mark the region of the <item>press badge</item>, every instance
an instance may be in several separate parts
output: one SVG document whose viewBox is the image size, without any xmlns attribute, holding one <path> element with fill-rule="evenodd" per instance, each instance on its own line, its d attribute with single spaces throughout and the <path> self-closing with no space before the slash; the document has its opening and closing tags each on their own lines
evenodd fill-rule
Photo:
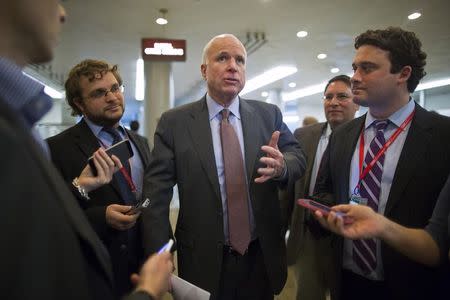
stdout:
<svg viewBox="0 0 450 300">
<path fill-rule="evenodd" d="M 367 205 L 368 200 L 367 199 L 355 194 L 353 194 L 350 199 L 350 204 L 355 205 Z"/>
</svg>

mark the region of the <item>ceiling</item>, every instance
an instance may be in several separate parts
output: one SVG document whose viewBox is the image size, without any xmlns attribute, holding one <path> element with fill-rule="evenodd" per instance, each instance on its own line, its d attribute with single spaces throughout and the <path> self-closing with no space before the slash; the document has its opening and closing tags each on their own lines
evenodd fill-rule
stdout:
<svg viewBox="0 0 450 300">
<path fill-rule="evenodd" d="M 450 8 L 449 0 L 374 0 L 370 1 L 342 0 L 337 1 L 273 0 L 144 0 L 68 0 L 63 2 L 68 15 L 52 66 L 53 73 L 67 74 L 71 67 L 83 59 L 90 58 L 103 59 L 113 64 L 118 64 L 126 87 L 125 96 L 132 112 L 138 105 L 134 97 L 136 59 L 140 57 L 140 40 L 144 37 L 187 39 L 187 62 L 172 63 L 176 105 L 192 99 L 202 86 L 200 73 L 201 53 L 204 46 L 212 36 L 223 33 L 233 33 L 244 42 L 247 32 L 265 32 L 267 43 L 248 57 L 247 65 L 247 80 L 277 65 L 292 65 L 298 68 L 298 73 L 246 95 L 247 98 L 261 99 L 261 91 L 276 88 L 288 91 L 323 82 L 335 75 L 330 73 L 330 67 L 337 67 L 345 74 L 350 73 L 353 54 L 353 40 L 356 35 L 368 29 L 384 28 L 388 26 L 398 26 L 416 33 L 423 42 L 423 47 L 428 56 L 426 70 L 428 74 L 424 81 L 450 77 L 450 19 L 448 15 Z M 155 22 L 161 8 L 168 8 L 168 25 L 158 26 Z M 416 10 L 423 14 L 419 19 L 411 21 L 406 17 Z M 307 30 L 309 35 L 301 40 L 295 36 L 299 30 Z M 317 53 L 325 53 L 329 56 L 323 60 L 317 59 Z M 289 82 L 296 82 L 297 88 L 288 87 Z"/>
</svg>

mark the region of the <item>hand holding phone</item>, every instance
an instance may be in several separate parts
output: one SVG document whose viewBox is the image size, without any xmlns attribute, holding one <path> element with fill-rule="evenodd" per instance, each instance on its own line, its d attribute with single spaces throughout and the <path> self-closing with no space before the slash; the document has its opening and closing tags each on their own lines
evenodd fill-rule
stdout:
<svg viewBox="0 0 450 300">
<path fill-rule="evenodd" d="M 150 202 L 149 198 L 144 199 L 146 200 L 142 199 L 127 212 L 125 213 L 128 215 L 132 215 L 142 211 L 143 209 L 147 208 L 150 203 Z"/>
<path fill-rule="evenodd" d="M 330 207 L 310 199 L 298 199 L 297 202 L 300 205 L 312 211 L 313 212 L 317 211 L 317 210 L 321 212 L 324 217 L 328 217 L 329 213 L 332 211 L 339 217 L 343 218 L 344 222 L 344 224 L 350 224 L 351 220 L 347 217 L 345 213 L 340 212 L 336 211 L 333 211 Z"/>
<path fill-rule="evenodd" d="M 129 139 L 125 139 L 113 145 L 106 149 L 105 150 L 106 153 L 110 156 L 115 155 L 122 163 L 122 164 L 134 155 L 133 152 Z M 93 156 L 89 157 L 88 162 L 91 168 L 93 176 L 97 176 L 97 170 L 93 160 Z"/>
</svg>

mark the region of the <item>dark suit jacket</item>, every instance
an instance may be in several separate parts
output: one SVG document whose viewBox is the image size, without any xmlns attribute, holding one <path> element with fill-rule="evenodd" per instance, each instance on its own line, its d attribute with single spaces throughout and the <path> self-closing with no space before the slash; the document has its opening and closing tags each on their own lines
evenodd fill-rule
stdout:
<svg viewBox="0 0 450 300">
<path fill-rule="evenodd" d="M 2 205 L 0 220 L 0 230 L 3 241 L 0 250 L 1 265 L 0 269 L 2 298 L 7 299 L 114 299 L 112 292 L 113 278 L 108 253 L 90 225 L 84 214 L 57 171 L 45 157 L 41 150 L 17 116 L 17 112 L 12 112 L 0 98 L 0 155 L 2 163 L 0 175 L 0 189 L 2 193 Z"/>
<path fill-rule="evenodd" d="M 127 249 L 127 232 L 114 229 L 107 225 L 105 218 L 106 207 L 111 204 L 124 204 L 119 191 L 116 180 L 112 180 L 111 183 L 97 189 L 89 193 L 90 200 L 86 201 L 84 198 L 78 197 L 79 202 L 85 210 L 89 220 L 100 237 L 104 242 L 108 249 L 112 259 L 113 267 L 113 271 L 119 296 L 129 291 L 132 288 L 129 280 L 131 272 L 137 272 L 140 264 L 143 258 L 143 251 L 140 239 L 136 249 Z M 50 149 L 53 162 L 63 177 L 70 186 L 73 179 L 78 176 L 86 165 L 88 159 L 99 147 L 98 141 L 83 118 L 78 124 L 47 140 Z M 144 169 L 148 166 L 150 155 L 150 151 L 146 139 L 131 131 L 127 131 L 130 139 L 139 151 L 133 155 L 139 155 L 144 165 Z M 75 195 L 79 196 L 76 190 Z M 140 226 L 138 222 L 136 226 Z"/>
<path fill-rule="evenodd" d="M 218 289 L 221 270 L 224 240 L 222 205 L 218 177 L 216 168 L 206 99 L 204 96 L 201 100 L 170 110 L 162 115 L 156 131 L 151 162 L 145 180 L 146 196 L 152 200 L 151 208 L 145 211 L 142 220 L 144 224 L 144 246 L 149 253 L 155 251 L 166 242 L 170 235 L 169 214 L 169 203 L 172 197 L 172 187 L 177 183 L 180 199 L 180 208 L 176 230 L 179 274 L 185 279 L 211 292 L 213 300 Z M 250 195 L 256 227 L 256 233 L 262 249 L 272 290 L 277 293 L 282 289 L 286 278 L 286 263 L 284 239 L 281 223 L 280 205 L 277 194 L 278 183 L 272 180 L 262 184 L 255 184 L 254 180 L 257 176 L 257 170 L 261 165 L 258 159 L 264 155 L 260 148 L 268 143 L 274 131 L 279 130 L 281 133 L 278 145 L 285 158 L 289 181 L 296 181 L 304 171 L 305 162 L 301 149 L 282 120 L 282 115 L 277 107 L 263 102 L 240 99 L 240 109 L 245 148 L 245 158 Z"/>
<path fill-rule="evenodd" d="M 416 111 L 398 162 L 388 199 L 384 215 L 395 222 L 408 227 L 424 228 L 432 214 L 435 203 L 450 171 L 450 118 L 428 112 L 416 104 Z M 319 180 L 319 190 L 324 199 L 328 199 L 336 203 L 348 203 L 350 167 L 352 156 L 365 121 L 365 115 L 335 129 L 331 137 L 329 144 L 328 158 L 324 168 L 323 176 Z M 399 253 L 382 242 L 381 250 L 385 280 L 396 299 L 436 299 L 435 289 L 438 275 L 438 270 L 425 267 L 414 262 Z M 343 239 L 336 237 L 335 247 L 337 270 L 342 270 L 342 259 Z M 333 193 L 333 198 L 327 197 L 325 193 Z"/>
</svg>

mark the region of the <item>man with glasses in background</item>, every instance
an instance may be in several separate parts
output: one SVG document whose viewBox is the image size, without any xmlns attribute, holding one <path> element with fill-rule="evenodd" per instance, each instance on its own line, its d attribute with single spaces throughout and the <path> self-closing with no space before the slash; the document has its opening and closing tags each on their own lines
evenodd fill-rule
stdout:
<svg viewBox="0 0 450 300">
<path fill-rule="evenodd" d="M 125 110 L 122 81 L 117 69 L 117 65 L 111 67 L 107 62 L 95 60 L 84 60 L 72 69 L 65 84 L 67 100 L 72 109 L 72 115 L 83 116 L 78 124 L 47 140 L 50 149 L 53 162 L 64 178 L 71 187 L 95 230 L 107 247 L 110 253 L 116 285 L 117 296 L 122 296 L 131 290 L 130 274 L 137 272 L 143 260 L 143 253 L 139 235 L 140 228 L 136 222 L 140 213 L 128 214 L 129 210 L 141 199 L 144 168 L 149 164 L 150 152 L 147 140 L 132 131 L 126 129 L 119 123 Z M 127 161 L 122 161 L 127 174 L 120 172 L 115 173 L 111 182 L 92 182 L 92 170 L 85 165 L 88 160 L 99 147 L 107 148 L 123 139 L 129 139 L 131 144 L 134 155 Z"/>
<path fill-rule="evenodd" d="M 288 228 L 290 232 L 287 243 L 287 257 L 288 265 L 293 265 L 293 269 L 297 288 L 296 299 L 318 299 L 325 300 L 330 288 L 329 275 L 329 269 L 331 265 L 331 242 L 330 237 L 318 238 L 322 231 L 308 211 L 296 204 L 296 199 L 309 197 L 314 194 L 315 185 L 323 154 L 327 146 L 330 135 L 336 127 L 353 119 L 359 106 L 353 102 L 350 78 L 345 75 L 338 75 L 329 80 L 325 88 L 323 102 L 326 122 L 315 124 L 296 129 L 294 134 L 307 156 L 306 175 L 281 193 L 281 200 L 287 212 Z"/>
</svg>

